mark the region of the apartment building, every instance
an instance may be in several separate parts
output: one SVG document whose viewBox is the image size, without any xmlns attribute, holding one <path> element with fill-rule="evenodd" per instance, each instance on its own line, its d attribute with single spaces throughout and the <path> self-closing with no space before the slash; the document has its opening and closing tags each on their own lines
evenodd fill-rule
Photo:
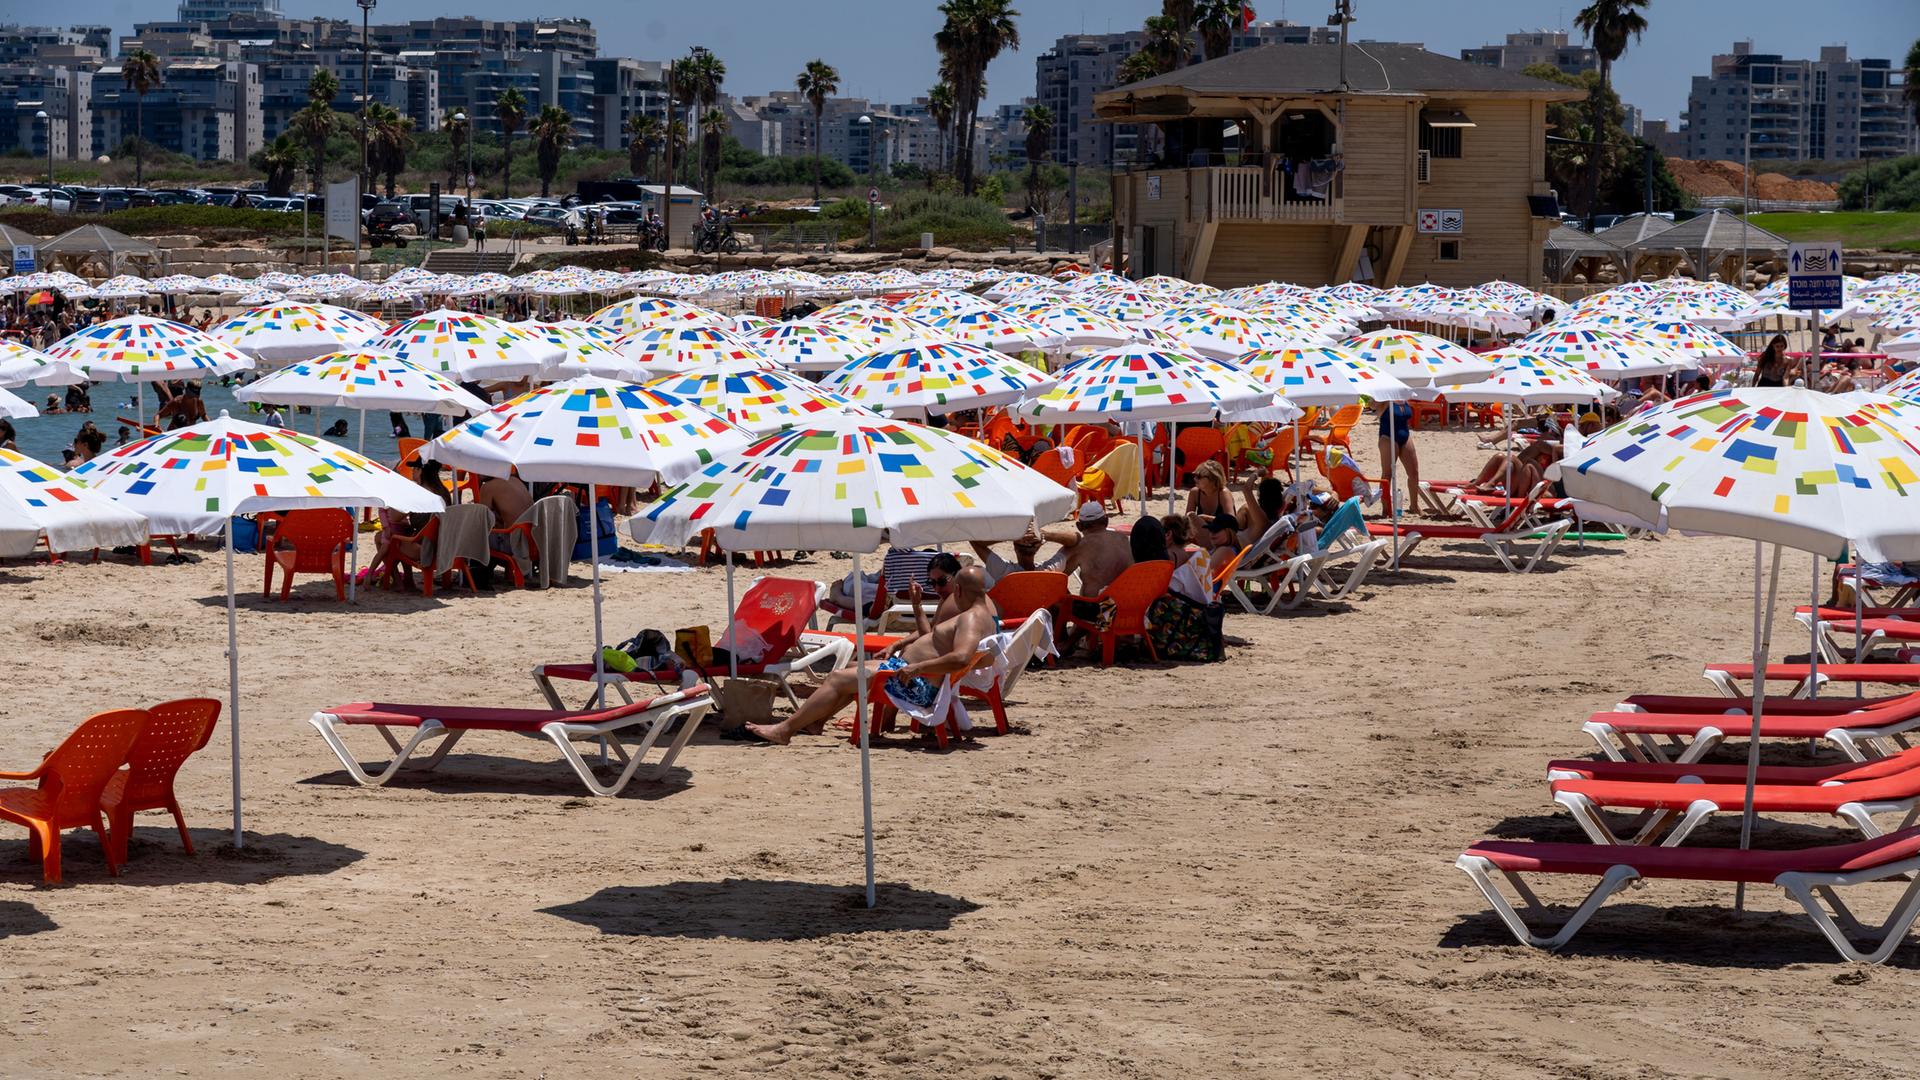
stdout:
<svg viewBox="0 0 1920 1080">
<path fill-rule="evenodd" d="M 1713 56 L 1710 74 L 1693 77 L 1682 131 L 1688 159 L 1740 160 L 1748 153 L 1760 160 L 1845 160 L 1895 157 L 1920 151 L 1920 137 L 1911 111 L 1903 100 L 1904 74 L 1887 59 L 1850 58 L 1846 46 L 1822 46 L 1817 59 L 1792 59 L 1779 54 L 1753 52 L 1752 42 L 1735 42 L 1731 53 Z"/>
<path fill-rule="evenodd" d="M 1598 70 L 1599 62 L 1597 51 L 1590 46 L 1571 42 L 1567 31 L 1541 29 L 1507 34 L 1503 44 L 1492 44 L 1461 50 L 1460 58 L 1468 62 L 1520 72 L 1531 65 L 1542 64 L 1553 67 L 1564 74 L 1575 75 Z"/>
</svg>

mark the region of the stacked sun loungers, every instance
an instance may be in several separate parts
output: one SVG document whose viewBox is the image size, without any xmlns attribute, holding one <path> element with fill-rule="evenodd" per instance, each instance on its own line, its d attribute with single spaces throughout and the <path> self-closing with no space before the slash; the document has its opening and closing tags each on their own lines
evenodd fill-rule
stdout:
<svg viewBox="0 0 1920 1080">
<path fill-rule="evenodd" d="M 1811 679 L 1805 664 L 1768 668 L 1765 679 L 1798 682 L 1793 696 L 1765 698 L 1759 738 L 1834 747 L 1848 760 L 1826 764 L 1760 766 L 1749 795 L 1746 764 L 1702 761 L 1727 738 L 1748 738 L 1753 731 L 1750 700 L 1730 696 L 1636 695 L 1585 719 L 1582 729 L 1598 743 L 1604 757 L 1550 761 L 1546 768 L 1549 797 L 1580 827 L 1590 843 L 1481 841 L 1456 860 L 1518 941 L 1555 950 L 1568 942 L 1609 898 L 1630 884 L 1659 878 L 1778 886 L 1798 902 L 1839 953 L 1848 960 L 1880 964 L 1897 948 L 1920 911 L 1920 754 L 1907 737 L 1920 727 L 1920 691 L 1868 698 L 1810 699 L 1799 695 L 1824 680 L 1920 684 L 1912 665 L 1838 665 Z M 1808 814 L 1838 821 L 1863 839 L 1795 850 L 1695 846 L 1702 826 L 1717 815 L 1743 815 L 1749 807 L 1758 818 Z M 1533 892 L 1531 880 L 1547 875 L 1597 879 L 1585 897 L 1558 926 L 1548 926 L 1550 911 Z M 1906 883 L 1885 922 L 1870 926 L 1853 915 L 1840 893 L 1849 887 L 1896 880 Z M 1725 690 L 1753 677 L 1750 665 L 1711 665 L 1707 674 Z"/>
</svg>

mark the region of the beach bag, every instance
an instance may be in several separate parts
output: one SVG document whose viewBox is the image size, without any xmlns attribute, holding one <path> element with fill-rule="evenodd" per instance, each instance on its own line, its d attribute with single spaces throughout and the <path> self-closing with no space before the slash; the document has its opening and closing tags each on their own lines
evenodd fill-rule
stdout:
<svg viewBox="0 0 1920 1080">
<path fill-rule="evenodd" d="M 1148 636 L 1159 659 L 1213 662 L 1224 660 L 1224 606 L 1219 603 L 1202 605 L 1181 594 L 1169 592 L 1155 601 L 1148 609 Z"/>
<path fill-rule="evenodd" d="M 596 500 L 599 555 L 603 557 L 610 555 L 618 548 L 618 539 L 615 529 L 615 520 L 611 505 L 606 499 Z M 573 560 L 586 560 L 591 558 L 589 539 L 589 525 L 586 508 L 582 507 L 577 513 L 577 536 L 572 555 Z"/>
<path fill-rule="evenodd" d="M 742 724 L 762 724 L 770 722 L 772 718 L 775 687 L 773 683 L 761 679 L 731 678 L 725 681 L 714 695 L 717 704 L 729 727 L 736 727 Z"/>
<path fill-rule="evenodd" d="M 674 652 L 688 660 L 693 666 L 703 669 L 711 667 L 714 661 L 710 630 L 706 624 L 678 629 L 675 634 Z"/>
<path fill-rule="evenodd" d="M 246 554 L 256 553 L 260 550 L 259 541 L 259 528 L 256 520 L 249 517 L 234 517 L 231 523 L 233 535 L 233 547 L 235 552 Z"/>
</svg>

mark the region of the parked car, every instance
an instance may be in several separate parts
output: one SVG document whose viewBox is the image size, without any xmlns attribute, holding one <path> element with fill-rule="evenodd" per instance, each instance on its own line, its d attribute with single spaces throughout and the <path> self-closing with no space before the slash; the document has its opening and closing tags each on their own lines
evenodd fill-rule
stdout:
<svg viewBox="0 0 1920 1080">
<path fill-rule="evenodd" d="M 106 208 L 105 192 L 101 189 L 80 187 L 68 189 L 72 196 L 72 207 L 76 212 L 91 213 L 103 212 Z"/>
<path fill-rule="evenodd" d="M 194 204 L 199 201 L 192 192 L 175 189 L 153 189 L 150 193 L 154 205 L 187 205 Z"/>
<path fill-rule="evenodd" d="M 1620 214 L 1601 214 L 1593 216 L 1593 231 L 1598 232 L 1619 223 L 1624 217 Z"/>
<path fill-rule="evenodd" d="M 28 196 L 23 200 L 27 205 L 44 206 L 56 212 L 70 212 L 74 206 L 74 195 L 66 188 L 38 186 L 27 188 Z"/>
<path fill-rule="evenodd" d="M 558 229 L 564 229 L 570 226 L 576 228 L 582 227 L 582 219 L 577 211 L 571 211 L 553 206 L 537 206 L 527 211 L 524 220 L 529 223 L 549 226 Z"/>
<path fill-rule="evenodd" d="M 433 198 L 432 194 L 408 194 L 398 198 L 396 202 L 406 208 L 419 232 L 424 235 L 430 226 L 429 213 Z M 442 194 L 439 199 L 438 212 L 441 222 L 450 221 L 464 201 L 456 196 Z"/>
<path fill-rule="evenodd" d="M 377 204 L 367 212 L 366 225 L 370 247 L 378 247 L 384 242 L 392 242 L 395 246 L 404 247 L 413 236 L 418 234 L 418 229 L 407 206 L 399 202 L 383 202 Z"/>
</svg>

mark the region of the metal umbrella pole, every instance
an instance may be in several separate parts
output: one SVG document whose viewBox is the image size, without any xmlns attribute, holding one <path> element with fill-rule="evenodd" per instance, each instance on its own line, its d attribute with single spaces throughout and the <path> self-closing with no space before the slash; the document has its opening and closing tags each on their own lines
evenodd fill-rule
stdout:
<svg viewBox="0 0 1920 1080">
<path fill-rule="evenodd" d="M 234 517 L 228 516 L 226 525 L 225 555 L 229 682 L 229 719 L 231 758 L 231 788 L 233 804 L 233 841 L 236 849 L 243 847 L 242 814 L 239 673 L 237 634 L 237 608 L 234 573 Z"/>
<path fill-rule="evenodd" d="M 1765 674 L 1779 581 L 1781 547 L 1775 544 L 1765 605 L 1762 610 L 1759 572 L 1763 545 L 1761 541 L 1755 540 L 1755 619 L 1750 736 L 1747 755 L 1745 785 L 1745 803 L 1742 816 L 1740 850 L 1749 850 L 1755 816 L 1753 802 L 1760 756 L 1760 734 L 1763 721 L 1766 679 Z M 1736 912 L 1744 909 L 1745 882 L 1740 882 L 1736 891 Z"/>
<path fill-rule="evenodd" d="M 869 711 L 863 590 L 864 584 L 860 567 L 859 552 L 851 553 L 856 634 L 856 711 L 854 720 L 859 730 L 865 868 L 865 891 L 866 907 L 873 908 L 877 903 L 875 880 L 875 853 L 870 760 L 870 743 L 871 725 L 868 715 Z"/>
</svg>

